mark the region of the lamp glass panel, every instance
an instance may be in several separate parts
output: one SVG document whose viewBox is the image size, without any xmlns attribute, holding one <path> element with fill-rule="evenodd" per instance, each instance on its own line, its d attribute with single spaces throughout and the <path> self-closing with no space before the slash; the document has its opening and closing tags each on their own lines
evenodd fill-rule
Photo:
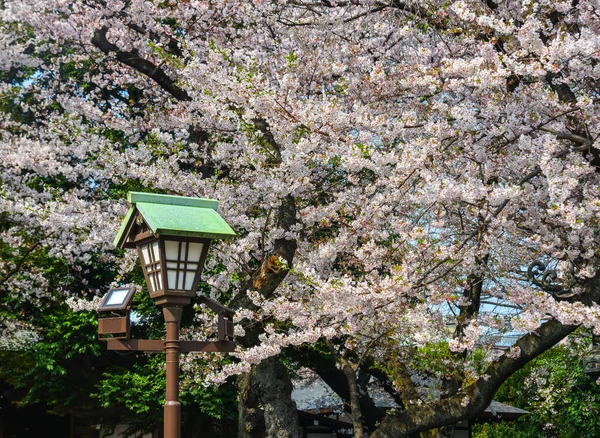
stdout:
<svg viewBox="0 0 600 438">
<path fill-rule="evenodd" d="M 148 245 L 145 245 L 141 247 L 142 261 L 143 264 L 149 264 L 150 260 Z"/>
<path fill-rule="evenodd" d="M 167 271 L 167 288 L 171 290 L 182 290 L 182 281 L 179 281 L 179 262 L 185 259 L 186 245 L 188 243 L 179 241 L 165 240 L 164 244 L 165 246 L 165 252 Z"/>
<path fill-rule="evenodd" d="M 123 305 L 124 301 L 126 300 L 127 296 L 130 291 L 129 289 L 123 289 L 121 290 L 113 290 L 104 305 L 107 306 L 119 306 Z"/>
<path fill-rule="evenodd" d="M 159 242 L 156 240 L 140 245 L 141 260 L 143 269 L 147 276 L 148 280 L 148 287 L 152 293 L 163 289 L 161 275 Z"/>
<path fill-rule="evenodd" d="M 176 241 L 172 241 L 166 240 L 165 242 L 165 246 L 166 260 L 178 260 L 179 246 L 180 242 Z"/>
<path fill-rule="evenodd" d="M 152 244 L 152 249 L 154 261 L 159 262 L 160 262 L 160 256 L 159 245 L 158 241 L 154 241 Z"/>
<path fill-rule="evenodd" d="M 167 273 L 168 289 L 175 289 L 176 287 L 176 280 L 177 270 L 175 269 L 167 269 Z"/>
<path fill-rule="evenodd" d="M 167 274 L 167 288 L 171 290 L 182 290 L 191 291 L 198 270 L 204 244 L 196 242 L 189 242 L 174 240 L 164 240 Z"/>
<path fill-rule="evenodd" d="M 191 290 L 191 287 L 192 289 L 194 279 L 195 271 L 187 271 L 185 278 L 185 290 Z"/>
<path fill-rule="evenodd" d="M 198 263 L 200 260 L 202 252 L 203 247 L 202 243 L 191 242 L 190 241 L 189 246 L 187 261 L 189 262 Z"/>
</svg>

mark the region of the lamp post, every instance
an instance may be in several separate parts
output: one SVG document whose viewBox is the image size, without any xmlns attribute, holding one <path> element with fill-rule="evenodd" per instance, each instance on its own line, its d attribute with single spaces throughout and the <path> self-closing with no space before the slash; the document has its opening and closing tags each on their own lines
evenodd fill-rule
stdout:
<svg viewBox="0 0 600 438">
<path fill-rule="evenodd" d="M 600 378 L 600 336 L 592 335 L 592 346 L 591 350 L 587 355 L 583 357 L 582 362 L 584 372 L 594 379 Z"/>
<path fill-rule="evenodd" d="M 107 339 L 109 349 L 124 350 L 166 351 L 166 399 L 164 407 L 164 438 L 180 438 L 181 426 L 181 408 L 179 400 L 179 356 L 181 351 L 234 351 L 232 312 L 221 304 L 207 297 L 201 297 L 201 301 L 219 314 L 219 340 L 215 342 L 179 341 L 181 315 L 184 307 L 195 295 L 211 240 L 232 237 L 235 233 L 217 212 L 218 204 L 215 200 L 134 192 L 129 192 L 128 197 L 131 207 L 124 220 L 114 243 L 117 248 L 136 248 L 150 295 L 162 308 L 166 326 L 166 335 L 164 341 L 129 339 L 128 321 L 129 315 L 119 317 L 127 319 L 127 332 L 125 337 L 114 337 Z M 113 295 L 112 301 L 120 303 L 124 293 Z M 102 318 L 99 322 L 99 333 L 103 335 Z M 115 332 L 106 332 L 109 323 L 105 323 L 105 334 Z M 110 302 L 108 294 L 103 303 Z"/>
</svg>

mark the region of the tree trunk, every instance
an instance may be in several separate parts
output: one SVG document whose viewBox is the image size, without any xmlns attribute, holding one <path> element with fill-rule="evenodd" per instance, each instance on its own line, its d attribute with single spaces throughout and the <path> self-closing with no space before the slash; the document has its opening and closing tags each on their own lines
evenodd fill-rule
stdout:
<svg viewBox="0 0 600 438">
<path fill-rule="evenodd" d="M 301 438 L 301 433 L 296 406 L 291 398 L 292 384 L 286 368 L 276 357 L 272 357 L 252 367 L 252 371 L 239 377 L 238 384 L 240 395 L 238 425 L 240 438 Z M 296 247 L 296 240 L 276 239 L 272 253 L 265 257 L 248 282 L 230 304 L 233 309 L 254 309 L 255 306 L 248 297 L 246 290 L 258 291 L 264 298 L 270 298 L 286 276 L 292 263 Z M 278 227 L 288 230 L 296 223 L 295 199 L 290 195 L 282 200 L 278 210 L 277 221 Z M 247 328 L 245 336 L 239 340 L 244 347 L 250 348 L 258 344 L 262 328 L 259 323 Z M 273 138 L 267 128 L 261 125 L 267 139 Z M 287 267 L 281 267 L 281 260 L 287 261 Z M 273 142 L 273 148 L 278 153 L 277 145 Z"/>
<path fill-rule="evenodd" d="M 356 376 L 356 372 L 346 359 L 342 359 L 342 369 L 347 379 L 350 392 L 351 408 L 351 415 L 354 433 L 354 438 L 363 438 L 364 434 L 362 422 L 362 413 L 360 405 L 360 400 L 359 389 Z"/>
<path fill-rule="evenodd" d="M 296 406 L 291 398 L 292 384 L 286 368 L 275 356 L 263 361 L 259 365 L 253 366 L 252 371 L 239 377 L 238 384 L 240 394 L 239 411 L 239 438 L 301 438 L 302 434 L 299 425 Z"/>
<path fill-rule="evenodd" d="M 362 422 L 362 413 L 360 403 L 360 394 L 357 376 L 355 370 L 343 354 L 345 353 L 339 354 L 334 345 L 329 339 L 326 343 L 333 357 L 335 357 L 347 381 L 350 399 L 350 416 L 352 421 L 354 436 L 356 438 L 363 438 L 364 432 Z"/>
</svg>

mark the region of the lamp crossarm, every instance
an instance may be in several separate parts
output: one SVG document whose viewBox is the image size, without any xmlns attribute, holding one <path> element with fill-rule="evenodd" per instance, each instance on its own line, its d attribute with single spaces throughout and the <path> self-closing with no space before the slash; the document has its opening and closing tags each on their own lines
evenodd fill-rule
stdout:
<svg viewBox="0 0 600 438">
<path fill-rule="evenodd" d="M 220 315 L 223 315 L 230 318 L 233 317 L 234 311 L 225 306 L 217 301 L 203 295 L 199 297 L 200 302 L 204 304 L 209 308 Z"/>
<path fill-rule="evenodd" d="M 165 340 L 125 339 L 110 338 L 105 340 L 107 341 L 107 350 L 124 351 L 139 351 L 152 353 L 153 352 L 162 352 L 165 348 Z M 224 340 L 222 341 L 180 341 L 180 352 L 184 353 L 189 352 L 231 352 L 235 351 L 236 342 Z"/>
</svg>

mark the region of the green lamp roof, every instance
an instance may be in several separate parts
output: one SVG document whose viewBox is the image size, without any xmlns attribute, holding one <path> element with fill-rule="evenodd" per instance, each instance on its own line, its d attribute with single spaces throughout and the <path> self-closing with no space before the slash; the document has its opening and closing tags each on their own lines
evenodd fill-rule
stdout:
<svg viewBox="0 0 600 438">
<path fill-rule="evenodd" d="M 218 204 L 216 200 L 207 199 L 136 192 L 129 192 L 128 199 L 132 206 L 124 219 L 114 242 L 115 247 L 123 248 L 126 242 L 131 225 L 137 214 L 141 215 L 148 226 L 155 235 L 176 235 L 193 237 L 214 238 L 220 239 L 237 235 L 217 212 Z"/>
</svg>

